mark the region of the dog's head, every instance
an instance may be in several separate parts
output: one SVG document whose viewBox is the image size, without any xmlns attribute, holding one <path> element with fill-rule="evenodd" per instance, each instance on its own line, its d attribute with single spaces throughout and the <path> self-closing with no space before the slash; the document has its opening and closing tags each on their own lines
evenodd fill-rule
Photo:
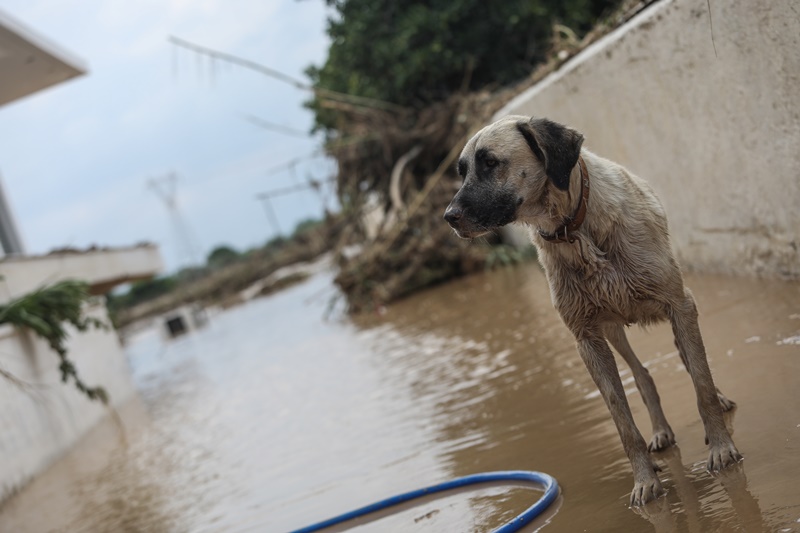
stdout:
<svg viewBox="0 0 800 533">
<path fill-rule="evenodd" d="M 571 171 L 577 163 L 583 139 L 582 135 L 576 131 L 546 119 L 510 115 L 484 128 L 472 137 L 463 149 L 457 164 L 458 173 L 463 179 L 463 184 L 445 211 L 444 218 L 461 238 L 477 237 L 512 222 L 547 215 L 544 199 L 549 188 L 565 191 L 569 188 Z"/>
</svg>

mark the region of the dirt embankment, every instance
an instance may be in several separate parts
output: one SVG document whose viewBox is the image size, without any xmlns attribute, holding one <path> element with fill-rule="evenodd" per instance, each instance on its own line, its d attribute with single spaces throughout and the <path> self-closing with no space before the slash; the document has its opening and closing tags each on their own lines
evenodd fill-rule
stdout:
<svg viewBox="0 0 800 533">
<path fill-rule="evenodd" d="M 218 305 L 225 306 L 239 302 L 238 294 L 256 283 L 269 277 L 277 271 L 291 265 L 312 261 L 331 249 L 338 239 L 342 226 L 341 221 L 333 217 L 329 221 L 304 234 L 302 238 L 291 240 L 276 250 L 262 249 L 234 263 L 213 271 L 200 273 L 195 277 L 180 281 L 174 291 L 117 312 L 114 321 L 117 327 L 125 327 L 137 321 L 161 314 L 186 304 L 199 303 L 203 305 Z M 282 278 L 275 283 L 264 283 L 262 294 L 290 285 Z"/>
</svg>

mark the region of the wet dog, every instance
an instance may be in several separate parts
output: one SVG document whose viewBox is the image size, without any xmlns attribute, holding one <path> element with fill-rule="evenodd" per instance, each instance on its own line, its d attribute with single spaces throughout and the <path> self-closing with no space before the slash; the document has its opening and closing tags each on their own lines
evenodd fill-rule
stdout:
<svg viewBox="0 0 800 533">
<path fill-rule="evenodd" d="M 707 468 L 714 472 L 742 460 L 724 423 L 723 412 L 734 406 L 714 385 L 698 324 L 696 304 L 690 291 L 684 286 L 681 271 L 671 249 L 665 211 L 649 185 L 623 167 L 582 148 L 583 136 L 575 130 L 543 118 L 508 116 L 482 129 L 468 141 L 460 156 L 457 169 L 464 182 L 445 212 L 444 218 L 461 238 L 475 238 L 512 222 L 527 225 L 549 283 L 553 304 L 577 341 L 577 349 L 609 409 L 632 467 L 635 482 L 629 503 L 640 506 L 664 493 L 649 453 L 675 444 L 674 434 L 663 413 L 654 382 L 629 345 L 623 327 L 634 324 L 646 325 L 667 319 L 671 323 L 678 352 L 693 382 L 710 452 Z M 636 428 L 609 343 L 629 366 L 649 412 L 654 434 L 648 446 Z"/>
</svg>

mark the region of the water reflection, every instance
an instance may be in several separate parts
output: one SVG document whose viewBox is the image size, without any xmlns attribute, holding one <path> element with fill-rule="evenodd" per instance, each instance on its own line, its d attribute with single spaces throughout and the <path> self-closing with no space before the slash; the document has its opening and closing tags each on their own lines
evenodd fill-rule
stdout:
<svg viewBox="0 0 800 533">
<path fill-rule="evenodd" d="M 674 446 L 659 454 L 659 458 L 666 462 L 666 485 L 670 491 L 666 497 L 653 505 L 633 510 L 638 514 L 650 521 L 658 533 L 668 533 L 682 531 L 693 533 L 699 533 L 716 528 L 718 524 L 725 523 L 731 530 L 752 531 L 770 531 L 774 529 L 767 524 L 757 499 L 749 492 L 743 462 L 712 477 L 701 469 L 684 467 L 679 446 Z M 712 503 L 701 507 L 702 501 L 708 501 Z"/>
<path fill-rule="evenodd" d="M 522 468 L 546 470 L 558 476 L 565 488 L 565 514 L 552 527 L 565 530 L 641 529 L 644 525 L 637 517 L 645 518 L 658 531 L 704 531 L 716 529 L 770 530 L 789 522 L 789 507 L 784 507 L 775 521 L 767 519 L 748 487 L 742 468 L 713 477 L 705 471 L 705 460 L 697 461 L 685 473 L 679 447 L 659 456 L 668 465 L 662 477 L 670 491 L 669 497 L 637 514 L 626 508 L 631 473 L 607 411 L 576 354 L 573 341 L 552 310 L 546 285 L 540 274 L 532 269 L 510 270 L 463 281 L 424 297 L 396 304 L 385 317 L 375 344 L 374 350 L 386 349 L 387 357 L 374 360 L 393 387 L 408 387 L 416 398 L 435 407 L 431 420 L 437 426 L 440 460 L 456 476 L 483 470 Z M 701 431 L 690 384 L 679 364 L 669 331 L 658 330 L 639 352 L 663 391 L 666 378 L 666 401 L 680 401 L 684 416 L 682 437 Z M 711 295 L 700 293 L 722 309 L 728 312 L 728 320 L 753 322 L 745 306 L 737 309 L 735 303 L 745 304 L 760 291 L 755 283 L 739 287 L 743 294 L 732 293 L 723 280 L 707 283 Z M 627 367 L 619 367 L 641 428 L 644 410 Z M 772 314 L 790 316 L 798 286 L 792 285 Z M 785 389 L 775 396 L 776 402 L 791 396 L 797 406 L 797 396 Z M 375 330 L 376 319 L 364 320 L 362 327 Z M 692 447 L 692 456 L 705 458 L 706 452 Z M 617 493 L 616 506 L 609 506 L 607 495 Z M 678 398 L 670 398 L 682 380 L 684 385 Z M 735 411 L 725 418 L 732 430 Z M 653 350 L 657 343 L 670 351 Z M 730 324 L 722 331 L 735 331 Z"/>
</svg>

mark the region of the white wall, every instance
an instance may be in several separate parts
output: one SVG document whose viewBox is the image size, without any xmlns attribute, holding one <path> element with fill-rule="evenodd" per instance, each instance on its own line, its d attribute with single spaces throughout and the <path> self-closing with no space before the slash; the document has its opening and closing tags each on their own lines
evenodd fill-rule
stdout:
<svg viewBox="0 0 800 533">
<path fill-rule="evenodd" d="M 81 436 L 110 412 L 104 405 L 90 400 L 76 389 L 73 382 L 61 383 L 58 356 L 48 345 L 26 330 L 17 330 L 7 324 L 0 326 L 0 370 L 22 381 L 24 385 L 20 387 L 0 375 L 0 501 L 50 464 L 74 445 Z M 155 275 L 161 268 L 162 262 L 157 248 L 151 245 L 124 248 L 91 250 L 82 252 L 68 251 L 33 257 L 13 257 L 0 259 L 0 304 L 63 279 L 85 280 L 97 292 L 102 292 L 119 282 Z M 79 375 L 88 386 L 103 386 L 109 394 L 113 405 L 121 405 L 133 395 L 134 389 L 126 359 L 116 332 L 112 330 L 71 331 L 67 345 L 69 358 L 75 363 Z M 98 301 L 86 309 L 87 314 L 110 324 L 103 301 Z"/>
<path fill-rule="evenodd" d="M 7 324 L 0 327 L 0 369 L 30 385 L 21 389 L 0 376 L 0 489 L 0 501 L 12 491 L 18 488 L 64 453 L 89 429 L 109 413 L 108 409 L 98 402 L 92 402 L 77 390 L 72 382 L 65 384 L 60 382 L 59 358 L 45 343 L 29 333 L 18 331 Z M 113 405 L 119 405 L 131 397 L 134 391 L 128 367 L 116 333 L 112 331 L 73 332 L 68 344 L 69 356 L 76 365 L 79 374 L 88 386 L 101 385 L 109 392 Z M 87 311 L 92 316 L 106 320 L 105 305 L 95 305 Z"/>
<path fill-rule="evenodd" d="M 97 295 L 104 292 L 117 284 L 153 276 L 163 270 L 163 264 L 158 247 L 150 243 L 128 247 L 52 252 L 46 255 L 30 256 L 13 256 L 0 259 L 0 303 L 23 295 L 47 285 L 68 279 L 86 281 Z"/>
<path fill-rule="evenodd" d="M 596 153 L 620 163 L 652 183 L 667 210 L 674 247 L 684 267 L 697 270 L 800 279 L 800 4 L 795 0 L 711 0 L 714 45 L 712 41 L 707 0 L 662 0 L 570 61 L 564 67 L 515 99 L 496 116 L 515 114 L 545 116 L 578 129 L 586 136 L 585 146 Z"/>
</svg>

